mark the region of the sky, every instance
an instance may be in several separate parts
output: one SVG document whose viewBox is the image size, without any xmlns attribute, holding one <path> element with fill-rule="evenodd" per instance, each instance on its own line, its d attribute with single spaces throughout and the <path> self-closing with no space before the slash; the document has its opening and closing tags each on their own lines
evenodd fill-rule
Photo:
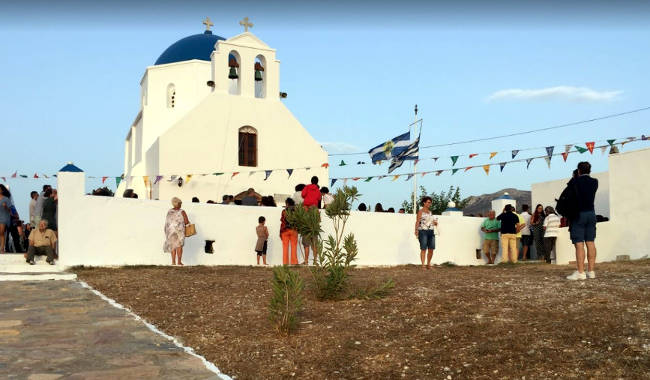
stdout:
<svg viewBox="0 0 650 380">
<path fill-rule="evenodd" d="M 387 2 L 377 1 L 341 2 L 258 1 L 218 2 L 187 1 L 117 2 L 31 1 L 3 4 L 0 18 L 0 71 L 3 80 L 0 95 L 0 134 L 3 147 L 0 175 L 53 173 L 71 161 L 91 176 L 119 176 L 123 171 L 124 139 L 139 108 L 139 82 L 144 72 L 169 45 L 186 36 L 202 32 L 206 15 L 214 22 L 213 33 L 229 39 L 243 31 L 237 22 L 247 16 L 255 25 L 250 31 L 276 50 L 281 63 L 281 91 L 289 93 L 285 105 L 331 154 L 363 152 L 406 131 L 414 119 L 413 108 L 417 103 L 423 123 L 421 146 L 438 145 L 528 131 L 649 107 L 650 68 L 650 4 L 638 1 L 525 1 Z M 459 185 L 463 197 L 489 193 L 508 187 L 529 190 L 532 183 L 567 177 L 581 159 L 590 160 L 594 172 L 607 171 L 607 155 L 570 153 L 566 163 L 554 156 L 549 170 L 544 160 L 534 160 L 527 170 L 525 162 L 508 164 L 502 172 L 493 166 L 488 176 L 480 167 L 464 172 L 465 167 L 510 160 L 510 150 L 523 149 L 517 158 L 542 156 L 547 145 L 561 153 L 565 145 L 650 134 L 650 109 L 600 121 L 505 138 L 421 150 L 417 171 L 452 168 L 450 156 L 458 155 L 459 173 L 429 174 L 416 180 L 431 193 Z M 347 181 L 357 186 L 364 202 L 398 208 L 414 188 L 411 180 L 385 178 L 379 181 Z M 350 165 L 359 161 L 370 162 L 367 154 L 330 157 L 330 178 L 386 175 L 388 165 Z M 29 193 L 54 180 L 7 178 L 20 213 L 26 219 Z M 646 140 L 625 145 L 623 151 L 648 147 Z M 485 154 L 469 159 L 468 154 L 499 152 L 492 160 Z M 399 174 L 414 170 L 409 162 L 394 173 Z M 88 179 L 88 190 L 101 186 L 101 181 Z M 349 165 L 338 166 L 342 159 Z"/>
</svg>

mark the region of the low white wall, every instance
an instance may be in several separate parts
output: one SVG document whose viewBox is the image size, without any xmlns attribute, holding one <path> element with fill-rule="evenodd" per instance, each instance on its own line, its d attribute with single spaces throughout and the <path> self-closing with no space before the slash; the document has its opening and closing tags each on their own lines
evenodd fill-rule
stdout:
<svg viewBox="0 0 650 380">
<path fill-rule="evenodd" d="M 167 265 L 171 263 L 170 255 L 163 252 L 165 215 L 171 206 L 168 201 L 159 201 L 83 195 L 84 173 L 59 173 L 59 188 L 67 190 L 59 198 L 60 215 L 60 263 L 67 266 L 80 265 L 100 266 L 117 265 Z M 196 225 L 198 234 L 185 240 L 183 262 L 189 265 L 253 265 L 257 259 L 254 249 L 256 239 L 255 230 L 259 216 L 265 216 L 270 233 L 267 261 L 273 265 L 282 264 L 282 245 L 279 234 L 281 207 L 252 207 L 231 205 L 184 203 L 183 207 L 192 223 Z M 414 234 L 414 215 L 362 212 L 353 211 L 347 223 L 345 231 L 354 233 L 359 249 L 357 265 L 380 265 L 419 264 L 419 246 Z M 460 265 L 476 265 L 485 264 L 483 259 L 476 260 L 476 249 L 481 247 L 480 218 L 452 216 L 439 216 L 440 235 L 436 236 L 436 248 L 433 261 L 439 263 L 450 261 Z M 323 214 L 323 238 L 333 231 L 332 221 Z M 204 254 L 204 240 L 214 240 L 214 254 Z"/>
</svg>

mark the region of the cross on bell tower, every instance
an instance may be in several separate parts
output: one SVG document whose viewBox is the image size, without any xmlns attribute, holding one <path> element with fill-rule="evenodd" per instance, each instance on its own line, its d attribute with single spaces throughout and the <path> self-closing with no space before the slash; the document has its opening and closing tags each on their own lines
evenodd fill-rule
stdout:
<svg viewBox="0 0 650 380">
<path fill-rule="evenodd" d="M 206 19 L 202 22 L 206 27 L 206 31 L 210 31 L 210 28 L 214 25 L 209 18 L 210 17 L 206 17 Z"/>
<path fill-rule="evenodd" d="M 248 31 L 249 26 L 251 28 L 255 25 L 249 21 L 248 17 L 245 17 L 244 19 L 239 22 L 239 24 L 245 28 L 245 32 L 249 32 Z"/>
</svg>

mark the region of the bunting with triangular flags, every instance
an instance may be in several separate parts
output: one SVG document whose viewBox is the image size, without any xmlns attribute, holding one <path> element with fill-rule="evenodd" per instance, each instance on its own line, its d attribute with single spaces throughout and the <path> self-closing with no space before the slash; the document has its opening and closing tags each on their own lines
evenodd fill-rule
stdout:
<svg viewBox="0 0 650 380">
<path fill-rule="evenodd" d="M 545 160 L 549 169 L 550 169 L 551 165 L 551 158 L 547 156 L 548 157 L 544 157 Z"/>
<path fill-rule="evenodd" d="M 649 137 L 645 135 L 642 135 L 641 138 L 642 141 L 645 141 L 649 139 Z"/>
<path fill-rule="evenodd" d="M 498 165 L 500 166 L 500 171 L 503 172 L 504 167 L 505 169 L 506 163 L 507 162 L 502 162 Z"/>
<path fill-rule="evenodd" d="M 119 185 L 122 180 L 122 178 L 120 177 L 115 177 L 116 185 L 116 187 L 119 187 Z"/>
<path fill-rule="evenodd" d="M 264 181 L 266 181 L 268 179 L 272 172 L 272 170 L 265 170 L 265 177 Z"/>
<path fill-rule="evenodd" d="M 421 175 L 422 173 L 422 177 L 423 177 L 427 174 L 431 172 L 422 172 Z"/>
<path fill-rule="evenodd" d="M 359 177 L 353 177 L 352 179 L 353 181 L 357 181 L 361 178 Z"/>
<path fill-rule="evenodd" d="M 345 160 L 341 160 L 340 164 L 338 165 L 341 166 L 346 166 L 347 164 L 343 161 Z"/>
<path fill-rule="evenodd" d="M 489 158 L 490 159 L 491 159 L 497 155 L 499 153 L 497 152 L 491 152 Z"/>
<path fill-rule="evenodd" d="M 610 146 L 614 146 L 614 142 L 617 140 L 614 139 L 610 139 L 606 140 L 607 142 Z"/>
<path fill-rule="evenodd" d="M 373 177 L 367 177 L 364 181 L 364 182 L 368 182 L 372 180 Z"/>
<path fill-rule="evenodd" d="M 451 156 L 452 164 L 452 166 L 456 164 L 457 161 L 459 156 Z"/>
<path fill-rule="evenodd" d="M 333 178 L 332 178 L 330 182 L 330 187 L 333 187 L 334 185 L 337 181 L 337 179 Z"/>
<path fill-rule="evenodd" d="M 222 172 L 216 172 L 211 174 L 215 175 L 213 176 L 219 176 L 225 174 Z"/>
<path fill-rule="evenodd" d="M 514 159 L 519 152 L 519 150 L 512 150 L 512 159 Z"/>
<path fill-rule="evenodd" d="M 409 174 L 406 179 L 405 181 L 407 181 L 411 179 L 414 175 L 415 174 Z"/>
<path fill-rule="evenodd" d="M 233 172 L 231 176 L 231 179 L 235 177 L 237 175 L 241 173 L 239 172 Z"/>
<path fill-rule="evenodd" d="M 171 175 L 170 180 L 169 178 L 168 182 L 172 182 L 179 176 L 175 175 Z"/>
<path fill-rule="evenodd" d="M 357 165 L 365 165 L 365 162 L 361 161 L 359 161 L 358 160 Z"/>
<path fill-rule="evenodd" d="M 479 154 L 474 153 L 473 154 L 469 154 L 469 157 L 470 159 L 478 155 Z"/>
<path fill-rule="evenodd" d="M 191 174 L 187 174 L 189 175 L 186 175 L 185 183 L 187 183 L 185 184 L 189 183 L 192 178 L 193 175 Z"/>
<path fill-rule="evenodd" d="M 49 176 L 45 175 L 47 174 L 42 174 L 43 177 L 47 179 L 49 179 Z"/>
<path fill-rule="evenodd" d="M 568 144 L 566 145 L 565 146 L 564 152 L 566 153 L 570 153 L 569 152 L 573 146 L 572 144 Z"/>
<path fill-rule="evenodd" d="M 601 153 L 602 154 L 604 155 L 606 152 L 608 148 L 608 146 L 606 145 L 604 145 L 600 147 Z"/>
<path fill-rule="evenodd" d="M 330 167 L 329 166 L 329 163 L 323 163 L 321 166 L 321 167 L 326 168 Z"/>
<path fill-rule="evenodd" d="M 28 176 L 26 175 L 21 175 L 23 174 L 19 175 L 21 178 L 28 178 Z"/>
<path fill-rule="evenodd" d="M 440 157 L 433 157 L 434 163 L 435 164 L 439 158 Z"/>
<path fill-rule="evenodd" d="M 17 171 L 13 173 L 10 177 L 13 178 L 17 178 Z"/>
<path fill-rule="evenodd" d="M 104 184 L 106 179 L 109 178 L 107 176 L 103 176 L 102 179 L 102 184 Z"/>
<path fill-rule="evenodd" d="M 440 176 L 443 171 L 444 170 L 440 170 L 436 171 L 436 175 L 435 173 L 436 176 Z"/>
<path fill-rule="evenodd" d="M 157 175 L 154 181 L 154 185 L 158 183 L 161 179 L 162 181 L 163 176 L 161 175 Z"/>
<path fill-rule="evenodd" d="M 528 169 L 530 165 L 530 164 L 534 158 L 528 158 L 527 160 L 526 158 L 527 168 Z"/>
<path fill-rule="evenodd" d="M 568 157 L 569 152 L 563 152 L 562 155 L 564 162 L 566 162 Z"/>
<path fill-rule="evenodd" d="M 147 187 L 149 186 L 149 176 L 143 176 L 143 178 L 144 186 Z"/>
<path fill-rule="evenodd" d="M 593 151 L 595 146 L 595 142 L 586 142 L 585 144 L 591 155 L 592 153 L 593 155 Z"/>
<path fill-rule="evenodd" d="M 460 168 L 456 168 L 452 169 L 452 175 L 454 175 L 459 169 Z"/>
<path fill-rule="evenodd" d="M 38 179 L 39 177 L 37 173 L 35 173 L 33 177 L 33 178 Z"/>
<path fill-rule="evenodd" d="M 488 174 L 489 176 L 490 166 L 490 165 L 483 165 L 483 168 L 487 176 Z"/>
<path fill-rule="evenodd" d="M 397 179 L 401 176 L 399 175 L 394 175 L 392 181 L 398 180 Z"/>
<path fill-rule="evenodd" d="M 286 170 L 288 173 L 288 178 L 290 178 L 292 174 L 294 169 L 286 169 Z"/>
<path fill-rule="evenodd" d="M 470 167 L 466 167 L 464 171 L 465 172 L 466 172 L 474 167 L 472 166 L 468 166 Z"/>
<path fill-rule="evenodd" d="M 575 147 L 578 152 L 582 154 L 583 153 L 585 153 L 588 149 L 576 145 Z"/>
<path fill-rule="evenodd" d="M 546 147 L 547 157 L 552 157 L 554 149 L 554 146 L 548 146 L 550 147 Z"/>
</svg>

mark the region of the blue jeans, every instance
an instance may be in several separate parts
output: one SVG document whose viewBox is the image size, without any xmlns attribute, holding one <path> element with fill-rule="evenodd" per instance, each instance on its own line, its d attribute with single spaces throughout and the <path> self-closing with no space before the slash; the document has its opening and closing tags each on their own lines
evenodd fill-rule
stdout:
<svg viewBox="0 0 650 380">
<path fill-rule="evenodd" d="M 595 211 L 581 211 L 576 219 L 570 222 L 570 237 L 573 244 L 584 242 L 595 241 L 596 233 L 596 218 Z"/>
<path fill-rule="evenodd" d="M 418 238 L 420 245 L 420 249 L 422 250 L 431 249 L 431 250 L 435 249 L 435 237 L 433 231 L 434 230 L 419 230 L 418 233 Z"/>
</svg>

